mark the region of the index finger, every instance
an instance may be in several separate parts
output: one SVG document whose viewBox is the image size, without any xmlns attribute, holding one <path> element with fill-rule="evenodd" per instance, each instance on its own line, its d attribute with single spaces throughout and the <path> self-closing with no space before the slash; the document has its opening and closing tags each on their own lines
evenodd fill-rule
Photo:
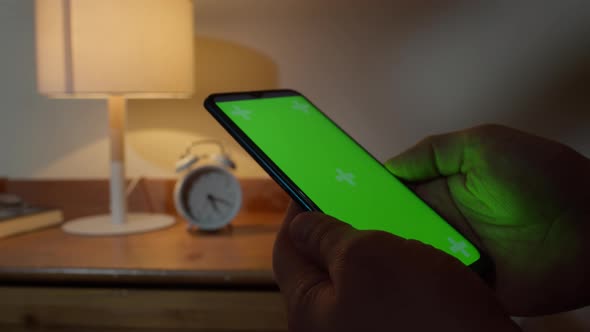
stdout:
<svg viewBox="0 0 590 332">
<path fill-rule="evenodd" d="M 288 307 L 291 310 L 299 298 L 319 283 L 329 281 L 329 277 L 326 272 L 321 271 L 314 263 L 299 252 L 294 245 L 289 235 L 289 226 L 296 215 L 303 211 L 297 204 L 291 203 L 285 217 L 281 228 L 276 238 L 273 251 L 273 269 L 274 277 L 281 291 L 286 298 Z"/>
<path fill-rule="evenodd" d="M 385 165 L 393 174 L 403 179 L 411 181 L 420 181 L 429 180 L 443 176 L 448 176 L 461 173 L 465 164 L 466 156 L 466 136 L 465 132 L 456 132 L 447 134 L 432 136 L 423 140 L 413 147 L 399 155 L 387 161 Z"/>
</svg>

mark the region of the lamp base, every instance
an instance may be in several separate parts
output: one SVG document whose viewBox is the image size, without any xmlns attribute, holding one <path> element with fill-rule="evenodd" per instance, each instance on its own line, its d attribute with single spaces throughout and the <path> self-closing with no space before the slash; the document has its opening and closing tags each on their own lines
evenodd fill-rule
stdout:
<svg viewBox="0 0 590 332">
<path fill-rule="evenodd" d="M 134 214 L 127 214 L 126 222 L 122 224 L 113 224 L 111 215 L 101 215 L 85 217 L 77 219 L 67 222 L 62 225 L 62 230 L 67 233 L 79 235 L 96 236 L 120 235 L 140 233 L 158 230 L 171 226 L 175 223 L 175 218 L 169 215 L 157 214 L 146 214 L 148 213 Z"/>
</svg>

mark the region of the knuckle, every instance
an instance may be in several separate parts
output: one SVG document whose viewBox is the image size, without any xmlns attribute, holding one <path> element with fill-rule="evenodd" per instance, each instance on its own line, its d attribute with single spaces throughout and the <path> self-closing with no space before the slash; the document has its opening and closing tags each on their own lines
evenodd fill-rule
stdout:
<svg viewBox="0 0 590 332">
<path fill-rule="evenodd" d="M 324 232 L 322 225 L 322 223 L 318 223 L 318 218 L 321 218 L 321 216 L 314 212 L 304 212 L 297 215 L 293 220 L 290 227 L 293 228 L 294 226 L 297 230 L 298 237 L 302 240 L 306 242 L 311 243 L 319 236 L 321 236 L 320 232 Z"/>
<path fill-rule="evenodd" d="M 296 275 L 295 281 L 296 280 L 294 287 L 293 285 L 292 294 L 293 298 L 298 300 L 305 297 L 305 295 L 308 291 L 310 287 L 310 282 L 305 272 L 300 272 L 297 277 Z"/>
<path fill-rule="evenodd" d="M 329 217 L 323 214 L 315 212 L 312 212 L 307 215 L 310 216 L 308 222 L 316 223 L 311 227 L 309 227 L 307 233 L 305 237 L 308 242 L 316 244 L 321 247 L 326 246 L 331 246 L 336 245 L 336 242 L 340 241 L 339 234 L 342 229 L 343 225 L 336 223 Z"/>
<path fill-rule="evenodd" d="M 289 296 L 293 303 L 298 304 L 310 303 L 310 297 L 313 293 L 314 288 L 322 283 L 322 282 L 313 271 L 303 269 L 294 277 L 295 283 L 291 289 Z"/>
</svg>

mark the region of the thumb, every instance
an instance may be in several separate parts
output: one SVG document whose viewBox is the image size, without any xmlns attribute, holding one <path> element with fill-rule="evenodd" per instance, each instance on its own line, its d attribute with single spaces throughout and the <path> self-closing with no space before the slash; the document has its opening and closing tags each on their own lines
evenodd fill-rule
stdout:
<svg viewBox="0 0 590 332">
<path fill-rule="evenodd" d="M 399 155 L 389 160 L 385 163 L 385 167 L 395 175 L 405 180 L 412 181 L 422 181 L 444 176 L 448 176 L 461 173 L 466 162 L 465 158 L 470 156 L 466 153 L 467 141 L 465 132 L 457 132 L 453 133 L 428 137 L 413 147 Z"/>
<path fill-rule="evenodd" d="M 289 235 L 296 248 L 309 259 L 319 268 L 330 273 L 335 265 L 341 259 L 342 250 L 347 242 L 359 232 L 347 224 L 322 213 L 316 212 L 308 212 L 297 215 L 291 223 L 289 227 Z"/>
</svg>

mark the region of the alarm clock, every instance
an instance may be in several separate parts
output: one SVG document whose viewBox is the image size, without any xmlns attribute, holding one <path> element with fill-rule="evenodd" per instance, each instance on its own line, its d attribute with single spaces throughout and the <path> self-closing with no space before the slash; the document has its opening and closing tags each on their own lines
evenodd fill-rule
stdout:
<svg viewBox="0 0 590 332">
<path fill-rule="evenodd" d="M 239 181 L 233 172 L 235 164 L 225 152 L 222 146 L 219 142 L 212 140 L 194 142 L 181 157 L 176 166 L 176 172 L 182 174 L 175 186 L 174 195 L 175 207 L 178 213 L 188 221 L 190 230 L 195 228 L 205 231 L 212 231 L 219 230 L 227 226 L 239 212 L 242 201 L 242 193 Z M 194 155 L 190 152 L 194 146 L 212 142 L 220 147 L 221 153 L 212 155 Z"/>
</svg>

